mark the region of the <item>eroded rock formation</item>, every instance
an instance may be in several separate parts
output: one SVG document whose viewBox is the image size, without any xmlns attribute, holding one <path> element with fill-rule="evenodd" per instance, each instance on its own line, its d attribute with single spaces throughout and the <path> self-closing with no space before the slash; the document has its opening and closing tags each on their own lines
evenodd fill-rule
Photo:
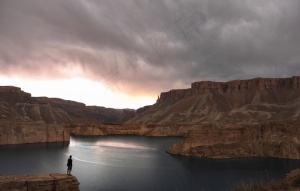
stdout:
<svg viewBox="0 0 300 191">
<path fill-rule="evenodd" d="M 192 84 L 191 88 L 178 90 L 173 90 L 161 93 L 157 103 L 128 121 L 127 123 L 139 123 L 154 124 L 161 123 L 165 124 L 182 123 L 187 123 L 191 124 L 200 123 L 222 123 L 226 124 L 231 123 L 254 123 L 269 120 L 300 120 L 300 77 L 296 76 L 289 78 L 258 78 L 247 80 L 239 80 L 227 82 L 196 82 Z"/>
<path fill-rule="evenodd" d="M 258 78 L 247 80 L 238 80 L 227 82 L 196 82 L 191 85 L 191 88 L 178 90 L 173 90 L 161 93 L 156 103 L 125 123 L 130 124 L 146 124 L 154 127 L 150 134 L 154 135 L 169 131 L 171 129 L 179 135 L 187 136 L 184 142 L 176 144 L 168 151 L 172 153 L 193 156 L 203 156 L 213 158 L 256 157 L 275 157 L 300 159 L 300 153 L 299 146 L 300 134 L 298 134 L 300 117 L 300 77 L 297 76 L 289 78 Z"/>
<path fill-rule="evenodd" d="M 117 109 L 93 106 L 86 106 L 85 104 L 72 101 L 55 98 L 39 97 L 31 97 L 31 94 L 24 92 L 19 87 L 3 86 L 0 89 L 0 145 L 11 144 L 33 143 L 40 142 L 52 142 L 69 141 L 70 137 L 69 135 L 70 129 L 65 127 L 74 124 L 86 124 L 87 127 L 91 124 L 119 124 L 126 120 L 130 119 L 134 114 L 134 110 L 125 109 Z"/>
<path fill-rule="evenodd" d="M 187 136 L 186 140 L 173 146 L 170 150 L 171 153 L 192 156 L 204 156 L 214 158 L 269 156 L 284 158 L 300 158 L 298 141 L 300 137 L 298 133 L 300 117 L 300 75 L 289 78 L 258 78 L 247 80 L 238 80 L 227 82 L 194 82 L 189 89 L 173 90 L 161 93 L 155 105 L 142 107 L 136 111 L 132 110 L 121 110 L 92 106 L 86 106 L 81 103 L 54 98 L 33 98 L 30 94 L 22 92 L 20 88 L 10 87 L 0 87 L 0 144 L 11 144 L 37 142 L 68 141 L 69 133 L 77 135 L 95 135 L 128 134 L 156 136 Z"/>
<path fill-rule="evenodd" d="M 40 123 L 36 122 L 2 122 L 0 127 L 0 145 L 17 144 L 29 143 L 46 142 L 62 142 L 69 141 L 70 139 L 69 131 L 66 129 L 64 125 L 54 124 L 48 124 L 41 122 Z"/>
<path fill-rule="evenodd" d="M 0 191 L 79 191 L 79 183 L 76 177 L 68 175 L 62 174 L 47 174 L 43 175 L 39 175 L 19 176 L 0 176 Z"/>
<path fill-rule="evenodd" d="M 92 124 L 88 125 L 84 124 L 78 124 L 74 125 L 67 126 L 67 127 L 73 135 L 94 135 L 98 136 L 107 135 L 134 135 L 157 136 L 186 136 L 187 133 L 190 128 L 189 126 L 182 125 L 178 125 L 174 124 L 173 126 L 161 124 L 128 124 L 114 125 Z"/>
<path fill-rule="evenodd" d="M 204 128 L 196 130 L 190 130 L 184 142 L 175 144 L 167 151 L 173 154 L 179 154 L 189 156 L 217 158 L 228 158 L 251 157 L 271 157 L 295 159 L 300 159 L 300 121 L 296 122 L 270 122 L 253 125 L 239 126 L 230 126 L 222 128 L 218 127 L 210 128 Z"/>
</svg>

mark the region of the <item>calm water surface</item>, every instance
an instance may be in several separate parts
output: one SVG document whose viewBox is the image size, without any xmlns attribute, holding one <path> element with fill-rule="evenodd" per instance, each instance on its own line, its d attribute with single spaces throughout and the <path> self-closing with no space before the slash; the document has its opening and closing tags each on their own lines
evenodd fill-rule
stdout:
<svg viewBox="0 0 300 191">
<path fill-rule="evenodd" d="M 300 166 L 300 160 L 264 159 L 239 159 L 217 160 L 190 158 L 170 155 L 165 152 L 168 147 L 174 143 L 182 140 L 181 138 L 173 137 L 153 137 L 131 136 L 108 136 L 104 137 L 71 137 L 70 144 L 35 144 L 12 146 L 4 146 L 0 147 L 0 175 L 20 175 L 50 173 L 66 173 L 68 156 L 73 154 L 73 169 L 72 173 L 79 179 L 81 191 L 132 190 L 231 190 L 235 185 L 250 181 L 256 181 L 263 182 L 275 179 L 283 178 L 287 172 Z"/>
</svg>

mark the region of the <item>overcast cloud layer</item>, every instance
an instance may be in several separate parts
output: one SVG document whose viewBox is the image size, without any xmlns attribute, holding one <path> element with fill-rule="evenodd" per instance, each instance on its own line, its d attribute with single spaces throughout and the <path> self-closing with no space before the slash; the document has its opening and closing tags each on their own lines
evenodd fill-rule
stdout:
<svg viewBox="0 0 300 191">
<path fill-rule="evenodd" d="M 144 93 L 157 94 L 161 91 L 167 91 L 174 88 L 188 88 L 192 82 L 205 80 L 222 81 L 260 77 L 288 77 L 300 74 L 300 0 L 166 0 L 53 0 L 49 1 L 33 0 L 0 0 L 0 75 L 17 75 L 28 78 L 45 79 L 63 79 L 76 76 L 82 76 L 104 83 L 109 86 L 128 93 L 133 91 L 137 94 Z"/>
</svg>

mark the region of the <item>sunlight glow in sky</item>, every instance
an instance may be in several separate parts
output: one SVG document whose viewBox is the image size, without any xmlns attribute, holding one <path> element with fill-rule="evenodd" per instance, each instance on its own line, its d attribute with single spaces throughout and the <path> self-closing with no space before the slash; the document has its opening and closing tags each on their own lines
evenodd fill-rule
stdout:
<svg viewBox="0 0 300 191">
<path fill-rule="evenodd" d="M 151 1 L 73 0 L 54 0 L 50 1 L 28 0 L 24 1 L 12 0 L 0 0 L 0 85 L 8 85 L 17 86 L 34 96 L 54 97 L 81 102 L 87 105 L 95 105 L 113 108 L 136 108 L 154 104 L 159 94 L 174 89 L 182 89 L 189 88 L 193 82 L 202 81 L 223 81 L 250 79 L 259 77 L 266 78 L 284 78 L 299 75 L 300 67 L 300 40 L 299 36 L 300 26 L 300 0 L 294 0 L 183 0 L 169 1 L 165 0 Z"/>
<path fill-rule="evenodd" d="M 63 80 L 42 80 L 44 81 L 22 79 L 14 77 L 15 78 L 0 77 L 0 86 L 13 86 L 20 87 L 24 92 L 31 93 L 32 97 L 41 97 L 43 96 L 51 98 L 58 98 L 75 101 L 83 103 L 87 105 L 92 105 L 101 106 L 109 108 L 125 108 L 136 109 L 143 106 L 148 105 L 154 104 L 156 100 L 151 97 L 139 97 L 137 98 L 126 95 L 111 89 L 107 88 L 103 85 L 101 83 L 82 78 L 77 77 L 69 79 Z"/>
</svg>

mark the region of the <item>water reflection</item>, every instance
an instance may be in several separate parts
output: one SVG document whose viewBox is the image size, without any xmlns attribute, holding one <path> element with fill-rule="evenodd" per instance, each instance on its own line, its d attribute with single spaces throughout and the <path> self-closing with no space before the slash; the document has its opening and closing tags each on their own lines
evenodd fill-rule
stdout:
<svg viewBox="0 0 300 191">
<path fill-rule="evenodd" d="M 287 172 L 300 166 L 300 160 L 275 159 L 269 158 L 236 159 L 214 160 L 203 158 L 192 158 L 188 157 L 171 155 L 165 152 L 173 143 L 181 141 L 183 138 L 173 137 L 151 137 L 129 136 L 84 137 L 73 136 L 70 143 L 51 143 L 20 145 L 0 146 L 0 174 L 5 175 L 18 175 L 58 173 L 66 173 L 66 162 L 69 155 L 73 155 L 73 169 L 72 173 L 77 177 L 80 183 L 80 187 L 81 191 L 104 190 L 231 190 L 238 184 L 252 180 L 256 180 L 262 182 L 283 178 Z"/>
<path fill-rule="evenodd" d="M 300 167 L 300 160 L 285 159 L 271 158 L 251 158 L 229 159 L 212 159 L 204 158 L 188 157 L 176 155 L 172 155 L 172 158 L 180 163 L 184 167 L 188 169 L 192 168 L 200 170 L 213 170 L 211 169 L 218 170 L 269 170 L 282 169 L 286 171 L 290 171 L 296 167 Z"/>
</svg>

